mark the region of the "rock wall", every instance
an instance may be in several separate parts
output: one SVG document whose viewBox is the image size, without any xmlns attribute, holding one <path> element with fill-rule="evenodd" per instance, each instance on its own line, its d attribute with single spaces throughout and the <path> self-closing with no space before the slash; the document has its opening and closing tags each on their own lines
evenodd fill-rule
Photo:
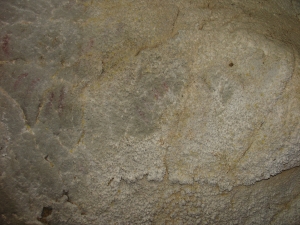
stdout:
<svg viewBox="0 0 300 225">
<path fill-rule="evenodd" d="M 150 224 L 300 224 L 300 2 L 280 0 L 139 0 L 98 0 L 1 0 L 0 5 L 0 173 L 0 224 L 60 225 Z"/>
</svg>

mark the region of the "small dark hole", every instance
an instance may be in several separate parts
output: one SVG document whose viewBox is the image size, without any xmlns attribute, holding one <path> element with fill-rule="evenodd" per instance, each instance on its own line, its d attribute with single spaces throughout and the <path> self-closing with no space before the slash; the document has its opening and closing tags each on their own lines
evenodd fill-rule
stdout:
<svg viewBox="0 0 300 225">
<path fill-rule="evenodd" d="M 231 63 L 229 65 L 230 67 L 234 67 L 232 66 L 235 64 Z"/>
<path fill-rule="evenodd" d="M 69 193 L 69 191 L 67 191 L 63 190 L 62 196 L 65 196 L 63 195 L 67 196 L 67 201 L 70 202 Z"/>
<path fill-rule="evenodd" d="M 43 218 L 47 217 L 52 214 L 52 207 L 43 207 L 43 208 L 41 215 L 42 219 Z"/>
<path fill-rule="evenodd" d="M 52 214 L 52 207 L 43 207 L 41 215 L 41 217 L 39 217 L 36 219 L 44 224 L 49 224 L 46 218 Z"/>
</svg>

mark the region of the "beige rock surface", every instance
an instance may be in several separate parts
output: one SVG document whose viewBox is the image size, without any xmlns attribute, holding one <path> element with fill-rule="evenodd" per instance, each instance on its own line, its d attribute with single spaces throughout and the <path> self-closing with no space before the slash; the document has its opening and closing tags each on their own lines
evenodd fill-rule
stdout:
<svg viewBox="0 0 300 225">
<path fill-rule="evenodd" d="M 0 224 L 50 224 L 54 225 L 109 224 L 300 224 L 300 40 L 300 2 L 280 0 L 225 0 L 151 0 L 100 0 L 37 0 L 2 0 L 0 4 L 0 138 Z"/>
</svg>

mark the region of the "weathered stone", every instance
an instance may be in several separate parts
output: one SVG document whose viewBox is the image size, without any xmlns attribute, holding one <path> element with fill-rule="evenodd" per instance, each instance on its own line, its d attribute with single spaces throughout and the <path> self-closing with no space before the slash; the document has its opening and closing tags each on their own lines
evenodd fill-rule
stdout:
<svg viewBox="0 0 300 225">
<path fill-rule="evenodd" d="M 30 0 L 26 1 L 11 0 L 0 2 L 1 41 L 0 58 L 0 172 L 0 206 L 0 224 L 202 224 L 300 224 L 300 62 L 300 1 L 271 0 L 267 1 L 205 0 L 134 1 L 130 0 L 97 1 L 87 0 Z"/>
</svg>

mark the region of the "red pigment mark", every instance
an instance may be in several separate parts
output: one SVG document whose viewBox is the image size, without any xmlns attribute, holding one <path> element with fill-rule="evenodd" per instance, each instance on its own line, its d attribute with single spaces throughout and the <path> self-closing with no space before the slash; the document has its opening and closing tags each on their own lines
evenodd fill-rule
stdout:
<svg viewBox="0 0 300 225">
<path fill-rule="evenodd" d="M 90 37 L 89 48 L 92 48 L 94 45 L 94 40 L 95 39 L 91 38 Z"/>
<path fill-rule="evenodd" d="M 33 89 L 37 86 L 36 85 L 40 80 L 40 78 L 38 78 L 33 80 L 32 79 L 31 85 L 31 89 Z"/>
<path fill-rule="evenodd" d="M 46 112 L 45 110 L 46 115 L 50 113 L 49 112 L 52 107 L 54 98 L 55 98 L 55 96 L 53 92 L 52 91 L 49 97 L 49 100 L 46 106 Z"/>
<path fill-rule="evenodd" d="M 49 97 L 49 101 L 52 102 L 55 97 L 54 91 L 53 93 L 52 91 Z"/>
<path fill-rule="evenodd" d="M 85 53 L 88 52 L 92 47 L 93 49 L 94 43 L 94 39 L 92 38 L 91 37 L 89 41 L 86 46 L 86 48 L 85 46 L 82 50 L 84 54 Z"/>
<path fill-rule="evenodd" d="M 7 34 L 3 37 L 2 42 L 2 48 L 3 52 L 7 55 L 9 55 L 9 43 L 10 39 L 8 35 Z"/>
<path fill-rule="evenodd" d="M 153 89 L 152 90 L 154 94 L 155 99 L 158 100 L 162 97 L 163 97 L 163 96 L 169 89 L 169 87 L 166 82 L 164 82 L 161 87 L 160 90 L 160 91 L 155 88 Z"/>
<path fill-rule="evenodd" d="M 59 102 L 58 107 L 58 112 L 61 113 L 63 111 L 64 105 L 63 105 L 66 92 L 65 93 L 65 89 L 63 86 L 60 91 L 59 101 L 58 104 Z"/>
<path fill-rule="evenodd" d="M 52 106 L 53 99 L 54 101 L 55 96 L 53 92 L 52 91 L 49 97 L 49 102 Z"/>
<path fill-rule="evenodd" d="M 137 112 L 142 120 L 146 123 L 148 123 L 148 120 L 145 115 L 145 112 L 144 112 L 138 107 L 136 108 Z"/>
<path fill-rule="evenodd" d="M 156 89 L 152 89 L 152 90 L 154 94 L 155 99 L 158 100 L 160 96 L 159 95 L 158 91 Z"/>
<path fill-rule="evenodd" d="M 35 78 L 37 79 L 32 80 L 30 85 L 27 90 L 26 95 L 27 96 L 31 94 L 35 88 L 37 84 L 40 80 L 40 78 Z"/>
<path fill-rule="evenodd" d="M 21 83 L 22 79 L 26 78 L 28 75 L 28 73 L 24 73 L 20 75 L 17 77 L 17 79 L 14 84 L 14 89 L 16 89 L 19 85 Z"/>
<path fill-rule="evenodd" d="M 145 114 L 141 109 L 137 108 L 138 113 L 143 119 L 145 116 Z"/>
<path fill-rule="evenodd" d="M 163 84 L 163 88 L 164 87 L 167 92 L 169 89 L 168 85 L 167 85 L 165 81 Z"/>
</svg>

